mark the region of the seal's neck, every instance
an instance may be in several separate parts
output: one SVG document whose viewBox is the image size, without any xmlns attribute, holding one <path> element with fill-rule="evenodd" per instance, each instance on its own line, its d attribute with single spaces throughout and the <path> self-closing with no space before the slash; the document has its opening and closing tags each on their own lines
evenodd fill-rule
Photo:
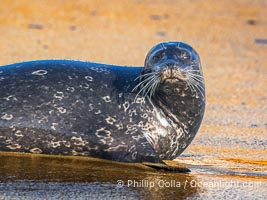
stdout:
<svg viewBox="0 0 267 200">
<path fill-rule="evenodd" d="M 159 87 L 153 99 L 154 103 L 163 111 L 166 116 L 176 124 L 187 123 L 191 123 L 192 126 L 195 121 L 199 121 L 198 116 L 201 117 L 203 116 L 205 101 L 205 97 L 201 96 L 205 93 L 202 94 L 198 91 L 192 91 L 187 85 L 178 83 L 162 83 Z"/>
</svg>

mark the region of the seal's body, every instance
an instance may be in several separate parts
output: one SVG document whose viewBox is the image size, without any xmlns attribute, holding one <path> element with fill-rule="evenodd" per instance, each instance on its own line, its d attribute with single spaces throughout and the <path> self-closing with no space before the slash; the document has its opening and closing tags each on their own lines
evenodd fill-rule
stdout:
<svg viewBox="0 0 267 200">
<path fill-rule="evenodd" d="M 159 44 L 151 50 L 146 59 L 145 67 L 125 67 L 77 61 L 58 60 L 38 61 L 26 62 L 0 67 L 0 151 L 6 151 L 69 155 L 83 155 L 125 162 L 158 162 L 164 159 L 172 159 L 178 156 L 190 143 L 194 137 L 200 125 L 203 116 L 205 105 L 205 94 L 200 62 L 198 57 L 194 50 L 186 44 L 172 42 Z M 187 61 L 182 59 L 181 56 L 191 56 Z"/>
</svg>

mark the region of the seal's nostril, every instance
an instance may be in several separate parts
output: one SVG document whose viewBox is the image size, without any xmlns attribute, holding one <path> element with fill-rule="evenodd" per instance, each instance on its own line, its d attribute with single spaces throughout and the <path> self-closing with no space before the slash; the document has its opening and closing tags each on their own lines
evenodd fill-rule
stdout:
<svg viewBox="0 0 267 200">
<path fill-rule="evenodd" d="M 166 65 L 169 66 L 174 66 L 175 64 L 175 62 L 167 62 Z"/>
<path fill-rule="evenodd" d="M 166 64 L 168 67 L 172 66 L 172 63 L 168 63 Z"/>
</svg>

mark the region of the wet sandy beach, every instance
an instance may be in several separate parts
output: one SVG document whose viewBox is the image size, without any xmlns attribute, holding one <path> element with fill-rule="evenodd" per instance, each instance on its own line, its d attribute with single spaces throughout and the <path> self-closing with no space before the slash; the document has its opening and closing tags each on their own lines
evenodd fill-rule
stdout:
<svg viewBox="0 0 267 200">
<path fill-rule="evenodd" d="M 0 65 L 29 60 L 48 59 L 71 59 L 131 66 L 142 66 L 146 55 L 150 48 L 160 41 L 183 41 L 193 46 L 200 55 L 205 77 L 207 97 L 207 105 L 203 123 L 194 141 L 176 161 L 187 164 L 192 172 L 188 174 L 170 173 L 149 169 L 142 166 L 113 163 L 83 158 L 34 156 L 0 154 L 0 199 L 90 199 L 106 197 L 110 199 L 162 199 L 196 199 L 200 198 L 225 199 L 267 199 L 267 56 L 267 2 L 263 0 L 214 1 L 210 0 L 196 1 L 155 0 L 109 1 L 87 1 L 83 0 L 71 1 L 50 0 L 44 1 L 22 0 L 12 1 L 2 0 L 0 8 Z M 127 184 L 134 180 L 138 182 L 135 186 Z M 123 187 L 118 186 L 119 180 L 123 181 Z"/>
</svg>

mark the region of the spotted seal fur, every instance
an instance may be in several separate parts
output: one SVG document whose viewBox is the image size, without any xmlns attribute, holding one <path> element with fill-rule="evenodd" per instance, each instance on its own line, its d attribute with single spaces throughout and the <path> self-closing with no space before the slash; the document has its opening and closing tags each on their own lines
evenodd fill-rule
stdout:
<svg viewBox="0 0 267 200">
<path fill-rule="evenodd" d="M 205 106 L 205 92 L 203 76 L 199 56 L 191 46 L 181 42 L 165 42 L 157 45 L 151 49 L 146 58 L 144 67 L 127 67 L 86 62 L 65 60 L 43 60 L 18 63 L 0 67 L 0 151 L 24 152 L 63 155 L 81 155 L 126 162 L 157 162 L 168 159 L 173 159 L 180 155 L 192 141 L 200 126 L 203 117 Z"/>
</svg>

